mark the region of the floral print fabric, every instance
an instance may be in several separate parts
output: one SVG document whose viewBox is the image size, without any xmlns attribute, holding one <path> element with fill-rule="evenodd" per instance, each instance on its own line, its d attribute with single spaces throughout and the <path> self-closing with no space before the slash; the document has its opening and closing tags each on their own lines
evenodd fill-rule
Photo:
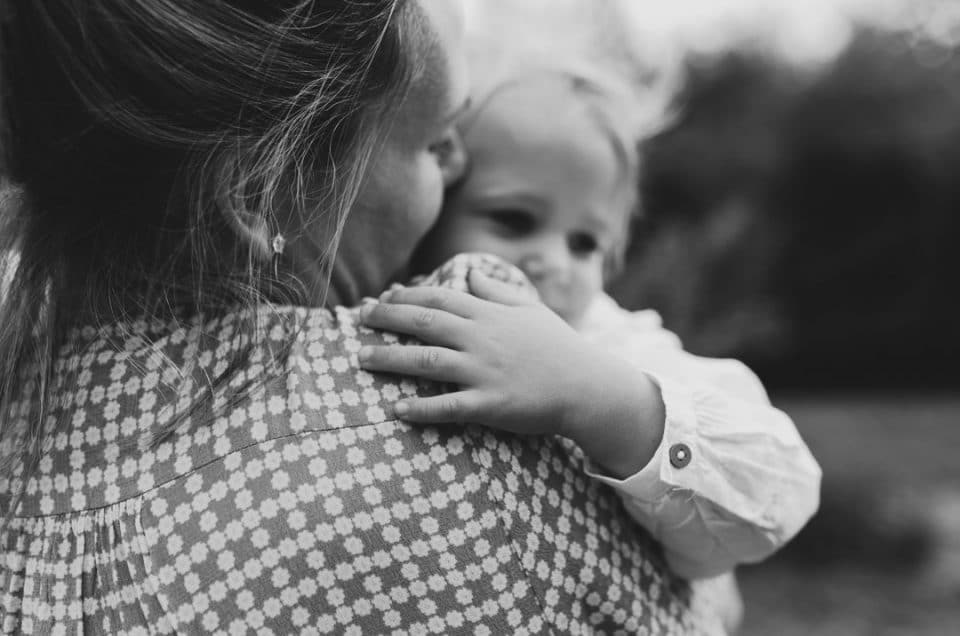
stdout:
<svg viewBox="0 0 960 636">
<path fill-rule="evenodd" d="M 522 438 L 471 427 L 414 428 L 392 418 L 390 406 L 399 396 L 435 392 L 438 387 L 359 370 L 355 354 L 362 344 L 398 340 L 357 326 L 357 309 L 324 310 L 285 307 L 261 310 L 256 319 L 264 337 L 248 356 L 245 367 L 211 392 L 208 379 L 223 374 L 242 342 L 239 326 L 251 316 L 237 313 L 181 324 L 135 324 L 75 331 L 57 366 L 63 380 L 56 406 L 59 424 L 36 472 L 27 482 L 17 512 L 0 532 L 0 633 L 88 634 L 493 633 L 714 633 L 717 623 L 686 583 L 666 571 L 658 545 L 627 516 L 614 492 L 584 475 L 584 458 L 572 444 L 556 438 Z M 459 257 L 422 283 L 463 287 L 471 266 L 518 281 L 520 274 L 490 258 Z M 18 483 L 0 482 L 0 513 Z M 17 413 L 29 413 L 30 393 Z"/>
</svg>

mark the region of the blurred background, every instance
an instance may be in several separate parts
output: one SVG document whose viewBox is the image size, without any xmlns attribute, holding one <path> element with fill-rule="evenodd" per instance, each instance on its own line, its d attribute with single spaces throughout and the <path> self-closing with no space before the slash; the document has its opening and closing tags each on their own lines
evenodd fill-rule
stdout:
<svg viewBox="0 0 960 636">
<path fill-rule="evenodd" d="M 626 307 L 656 307 L 693 353 L 743 358 L 763 377 L 776 404 L 791 414 L 825 471 L 822 511 L 787 549 L 766 564 L 742 569 L 741 580 L 747 608 L 744 635 L 960 635 L 960 408 L 960 0 L 682 0 L 671 3 L 635 1 L 635 17 L 668 43 L 679 62 L 674 120 L 646 145 L 645 218 L 637 224 L 627 269 L 615 285 L 615 295 Z"/>
</svg>

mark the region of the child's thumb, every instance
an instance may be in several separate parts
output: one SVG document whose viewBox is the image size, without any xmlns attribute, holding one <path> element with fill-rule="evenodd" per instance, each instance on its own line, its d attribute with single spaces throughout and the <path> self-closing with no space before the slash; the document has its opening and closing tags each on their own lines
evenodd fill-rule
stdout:
<svg viewBox="0 0 960 636">
<path fill-rule="evenodd" d="M 507 283 L 493 278 L 474 268 L 469 274 L 468 280 L 471 293 L 482 299 L 506 305 L 527 305 L 539 302 L 539 298 L 535 289 L 531 286 L 521 286 L 511 283 Z"/>
</svg>

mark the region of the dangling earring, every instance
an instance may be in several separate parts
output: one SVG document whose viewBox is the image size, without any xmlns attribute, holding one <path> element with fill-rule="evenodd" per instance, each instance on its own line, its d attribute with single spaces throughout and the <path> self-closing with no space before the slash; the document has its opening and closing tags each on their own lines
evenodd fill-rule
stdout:
<svg viewBox="0 0 960 636">
<path fill-rule="evenodd" d="M 282 234 L 278 232 L 271 240 L 272 258 L 274 274 L 275 279 L 278 278 L 279 261 L 285 249 L 286 241 Z"/>
</svg>

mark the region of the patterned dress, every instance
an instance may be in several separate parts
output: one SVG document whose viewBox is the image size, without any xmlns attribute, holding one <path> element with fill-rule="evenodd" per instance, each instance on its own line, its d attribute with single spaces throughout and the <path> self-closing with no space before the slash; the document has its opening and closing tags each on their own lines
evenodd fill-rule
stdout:
<svg viewBox="0 0 960 636">
<path fill-rule="evenodd" d="M 241 312 L 168 324 L 146 322 L 75 330 L 58 361 L 57 429 L 12 518 L 0 532 L 0 633 L 55 634 L 351 634 L 531 634 L 552 633 L 709 634 L 721 632 L 709 606 L 691 595 L 689 585 L 666 570 L 659 547 L 627 516 L 614 492 L 585 476 L 582 453 L 569 442 L 549 437 L 518 437 L 473 427 L 415 428 L 392 419 L 390 405 L 401 396 L 434 393 L 439 387 L 359 370 L 355 356 L 361 345 L 398 339 L 357 326 L 357 309 L 326 310 L 272 306 L 255 314 L 263 334 L 241 370 L 211 391 L 209 379 L 222 375 L 242 342 L 239 325 L 255 316 Z M 493 260 L 457 258 L 424 283 L 463 287 L 469 266 L 510 278 L 517 273 Z M 0 481 L 1 513 L 15 484 Z M 30 412 L 29 386 L 18 414 Z M 283 372 L 269 372 L 278 360 Z"/>
</svg>

